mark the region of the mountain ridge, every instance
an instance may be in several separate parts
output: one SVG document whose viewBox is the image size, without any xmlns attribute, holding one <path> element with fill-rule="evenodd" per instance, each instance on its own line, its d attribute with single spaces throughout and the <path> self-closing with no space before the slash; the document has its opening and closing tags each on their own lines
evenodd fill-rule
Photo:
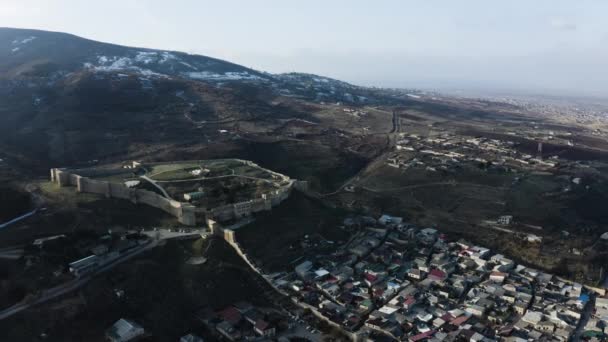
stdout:
<svg viewBox="0 0 608 342">
<path fill-rule="evenodd" d="M 185 54 L 181 52 L 143 48 L 135 48 L 114 44 L 98 42 L 66 33 L 51 32 L 31 30 L 0 28 L 0 64 L 0 75 L 6 78 L 17 77 L 24 74 L 35 73 L 41 70 L 49 72 L 57 71 L 68 72 L 73 72 L 84 68 L 96 71 L 132 71 L 148 76 L 181 76 L 189 78 L 219 78 L 223 77 L 263 78 L 263 74 L 248 68 L 226 61 L 206 56 Z"/>
<path fill-rule="evenodd" d="M 0 69 L 0 77 L 18 76 L 24 74 L 27 70 L 45 63 L 54 64 L 72 71 L 82 68 L 88 68 L 98 71 L 133 71 L 149 76 L 166 76 L 181 77 L 195 80 L 218 81 L 244 80 L 286 82 L 296 76 L 324 83 L 331 83 L 352 88 L 366 88 L 331 78 L 314 74 L 293 72 L 274 74 L 257 70 L 225 60 L 200 54 L 191 54 L 179 51 L 127 46 L 118 44 L 102 42 L 82 37 L 69 33 L 20 28 L 0 27 Z"/>
<path fill-rule="evenodd" d="M 342 102 L 357 105 L 388 101 L 387 95 L 327 77 L 301 73 L 269 74 L 215 58 L 172 51 L 129 47 L 95 41 L 67 33 L 24 29 L 0 28 L 0 148 L 9 159 L 24 159 L 26 165 L 44 168 L 49 166 L 68 165 L 94 159 L 130 157 L 143 154 L 135 148 L 158 150 L 164 146 L 202 146 L 205 142 L 233 139 L 216 133 L 231 128 L 238 132 L 240 123 L 257 132 L 268 132 L 280 126 L 284 120 L 299 119 L 315 123 L 307 107 L 317 104 Z"/>
</svg>

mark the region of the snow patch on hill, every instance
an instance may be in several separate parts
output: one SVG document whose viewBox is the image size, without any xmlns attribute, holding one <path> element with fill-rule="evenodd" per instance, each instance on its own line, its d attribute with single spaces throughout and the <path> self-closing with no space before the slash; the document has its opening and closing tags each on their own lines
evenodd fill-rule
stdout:
<svg viewBox="0 0 608 342">
<path fill-rule="evenodd" d="M 181 60 L 172 53 L 167 51 L 158 52 L 152 51 L 139 51 L 134 59 L 135 62 L 147 64 L 154 63 L 165 63 L 171 60 Z"/>
<path fill-rule="evenodd" d="M 194 70 L 197 70 L 197 68 L 188 63 L 181 61 L 179 63 Z"/>
<path fill-rule="evenodd" d="M 24 39 L 18 40 L 20 39 L 16 39 L 12 41 L 12 45 L 23 45 L 28 43 L 38 38 L 34 36 L 31 36 Z"/>
<path fill-rule="evenodd" d="M 163 51 L 161 54 L 160 63 L 164 63 L 170 60 L 178 60 L 180 59 L 171 53 L 166 51 Z"/>
<path fill-rule="evenodd" d="M 19 52 L 21 49 L 21 47 L 30 42 L 36 39 L 38 37 L 32 36 L 22 39 L 16 39 L 11 42 L 11 47 L 12 45 L 11 52 L 12 54 Z"/>
<path fill-rule="evenodd" d="M 220 81 L 229 80 L 263 80 L 263 78 L 259 76 L 251 74 L 245 71 L 241 72 L 233 72 L 217 73 L 206 71 L 200 72 L 192 72 L 182 73 L 187 77 L 192 79 L 203 80 L 222 80 Z"/>
<path fill-rule="evenodd" d="M 169 77 L 169 75 L 176 75 L 194 80 L 208 81 L 212 82 L 235 81 L 267 81 L 273 79 L 273 76 L 265 77 L 246 70 L 232 71 L 224 71 L 220 66 L 218 71 L 210 71 L 215 69 L 218 62 L 210 59 L 186 61 L 182 59 L 182 55 L 168 51 L 138 50 L 126 52 L 124 55 L 97 55 L 83 64 L 85 68 L 103 72 L 128 71 L 140 74 L 144 76 Z"/>
<path fill-rule="evenodd" d="M 135 61 L 140 62 L 146 64 L 148 64 L 156 61 L 157 52 L 149 52 L 139 51 L 135 58 Z"/>
<path fill-rule="evenodd" d="M 89 63 L 84 63 L 84 67 L 90 69 L 97 71 L 107 72 L 118 71 L 131 71 L 146 76 L 163 77 L 167 77 L 166 75 L 135 65 L 135 62 L 146 64 L 154 62 L 150 60 L 151 56 L 147 54 L 138 54 L 135 58 L 112 56 L 98 56 L 96 65 Z"/>
</svg>

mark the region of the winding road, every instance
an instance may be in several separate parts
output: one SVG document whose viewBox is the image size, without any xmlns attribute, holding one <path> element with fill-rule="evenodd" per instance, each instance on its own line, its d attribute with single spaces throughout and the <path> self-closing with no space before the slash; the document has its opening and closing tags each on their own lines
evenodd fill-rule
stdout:
<svg viewBox="0 0 608 342">
<path fill-rule="evenodd" d="M 49 289 L 45 289 L 35 298 L 28 298 L 10 307 L 0 311 L 0 320 L 7 318 L 31 307 L 48 301 L 75 290 L 83 286 L 96 276 L 111 269 L 117 265 L 157 246 L 159 241 L 187 236 L 199 235 L 204 238 L 206 234 L 199 230 L 193 230 L 186 233 L 174 232 L 167 232 L 157 231 L 161 234 L 158 235 L 159 239 L 152 240 L 146 244 L 130 251 L 96 270 L 92 273 L 82 277 L 78 277 L 68 282 Z"/>
<path fill-rule="evenodd" d="M 7 227 L 10 225 L 25 219 L 37 213 L 38 209 L 35 209 L 27 213 L 17 217 L 11 220 L 4 223 L 0 224 L 0 229 Z"/>
<path fill-rule="evenodd" d="M 42 291 L 36 299 L 28 298 L 4 310 L 0 311 L 0 320 L 7 318 L 35 305 L 40 304 L 70 292 L 84 285 L 94 277 L 110 269 L 118 264 L 127 260 L 145 251 L 155 247 L 158 243 L 157 241 L 153 241 L 139 248 L 126 254 L 95 271 L 94 273 L 83 277 L 78 277 L 64 284 L 48 289 Z"/>
</svg>

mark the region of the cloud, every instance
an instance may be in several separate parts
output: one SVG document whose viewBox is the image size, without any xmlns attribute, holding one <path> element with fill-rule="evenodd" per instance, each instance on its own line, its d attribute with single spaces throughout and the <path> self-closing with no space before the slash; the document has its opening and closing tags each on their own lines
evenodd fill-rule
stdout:
<svg viewBox="0 0 608 342">
<path fill-rule="evenodd" d="M 573 31 L 577 29 L 577 25 L 575 23 L 571 22 L 568 21 L 561 18 L 555 18 L 550 21 L 550 26 L 555 29 L 565 31 Z"/>
<path fill-rule="evenodd" d="M 49 13 L 45 10 L 46 4 L 25 4 L 17 0 L 0 0 L 0 26 L 11 27 L 15 27 L 34 28 L 35 24 L 32 24 L 32 20 L 37 19 L 42 13 Z"/>
</svg>

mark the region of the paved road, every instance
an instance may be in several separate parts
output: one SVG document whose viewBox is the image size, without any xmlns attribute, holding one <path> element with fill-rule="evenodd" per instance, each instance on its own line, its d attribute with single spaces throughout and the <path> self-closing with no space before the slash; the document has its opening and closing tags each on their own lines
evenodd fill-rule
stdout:
<svg viewBox="0 0 608 342">
<path fill-rule="evenodd" d="M 586 325 L 588 321 L 595 306 L 595 294 L 592 294 L 582 313 L 581 317 L 575 330 L 571 336 L 570 341 L 580 341 L 580 339 L 583 329 Z"/>
<path fill-rule="evenodd" d="M 334 195 L 342 191 L 346 187 L 350 185 L 359 181 L 361 177 L 361 175 L 379 163 L 383 163 L 386 158 L 386 154 L 381 154 L 373 160 L 369 162 L 366 166 L 361 169 L 354 175 L 341 185 L 339 188 L 332 192 L 328 193 L 316 193 L 316 197 L 325 197 Z"/>
<path fill-rule="evenodd" d="M 427 187 L 438 186 L 452 185 L 456 185 L 456 182 L 452 181 L 446 181 L 442 182 L 437 182 L 420 184 L 416 184 L 405 186 L 399 187 L 395 187 L 388 189 L 376 189 L 362 186 L 361 188 L 367 191 L 374 192 L 387 192 L 404 190 L 411 189 Z"/>
<path fill-rule="evenodd" d="M 4 249 L 0 250 L 0 259 L 9 259 L 16 260 L 20 258 L 24 253 L 24 249 L 22 248 L 11 248 L 7 249 Z"/>
<path fill-rule="evenodd" d="M 0 225 L 0 229 L 7 227 L 10 225 L 20 221 L 29 217 L 37 213 L 38 209 L 35 209 L 27 213 L 1 224 Z"/>
<path fill-rule="evenodd" d="M 365 190 L 372 192 L 390 192 L 404 190 L 419 188 L 439 186 L 448 186 L 446 185 L 454 186 L 458 185 L 460 186 L 464 186 L 489 189 L 506 190 L 506 187 L 494 186 L 487 185 L 467 182 L 458 182 L 454 180 L 449 180 L 451 181 L 436 182 L 408 185 L 407 186 L 395 187 L 387 189 L 377 189 L 366 187 L 361 187 Z"/>
<path fill-rule="evenodd" d="M 210 124 L 217 124 L 230 123 L 238 120 L 233 118 L 229 119 L 219 120 L 205 120 L 197 121 L 193 119 L 192 118 L 188 112 L 186 112 L 188 111 L 184 112 L 184 116 L 187 120 L 196 125 L 201 126 L 199 125 Z"/>
<path fill-rule="evenodd" d="M 401 124 L 400 119 L 397 113 L 393 109 L 392 114 L 392 129 L 390 133 L 399 133 L 401 129 Z"/>
<path fill-rule="evenodd" d="M 158 240 L 153 240 L 149 243 L 127 253 L 117 259 L 98 269 L 93 273 L 82 277 L 77 278 L 61 285 L 42 291 L 39 297 L 18 303 L 4 310 L 0 311 L 0 320 L 4 319 L 33 306 L 42 303 L 70 292 L 84 285 L 96 276 L 111 269 L 117 265 L 134 257 L 146 251 L 156 247 L 161 240 L 198 235 L 204 237 L 208 234 L 206 230 L 192 230 L 187 233 L 175 232 L 170 232 L 167 230 L 161 230 L 157 231 L 149 231 L 143 233 L 154 233 L 155 237 L 159 233 L 160 235 Z"/>
<path fill-rule="evenodd" d="M 141 253 L 157 246 L 158 242 L 157 241 L 153 241 L 126 254 L 95 271 L 95 272 L 89 275 L 77 278 L 64 284 L 45 290 L 36 298 L 20 302 L 4 310 L 0 311 L 0 321 L 35 305 L 40 304 L 57 297 L 70 292 L 84 285 L 94 277 L 135 256 L 141 254 Z"/>
<path fill-rule="evenodd" d="M 199 237 L 205 238 L 209 233 L 209 231 L 205 229 L 194 229 L 188 228 L 180 229 L 172 229 L 171 231 L 168 229 L 146 230 L 141 233 L 153 239 L 160 240 L 164 240 L 178 238 L 185 238 L 190 237 L 194 238 Z M 181 230 L 186 230 L 182 233 Z"/>
<path fill-rule="evenodd" d="M 287 332 L 280 335 L 278 336 L 280 337 L 293 338 L 304 338 L 310 341 L 316 342 L 319 341 L 319 342 L 323 340 L 323 336 L 320 332 L 314 333 L 311 332 L 306 329 L 305 326 L 299 324 L 293 329 Z"/>
</svg>

